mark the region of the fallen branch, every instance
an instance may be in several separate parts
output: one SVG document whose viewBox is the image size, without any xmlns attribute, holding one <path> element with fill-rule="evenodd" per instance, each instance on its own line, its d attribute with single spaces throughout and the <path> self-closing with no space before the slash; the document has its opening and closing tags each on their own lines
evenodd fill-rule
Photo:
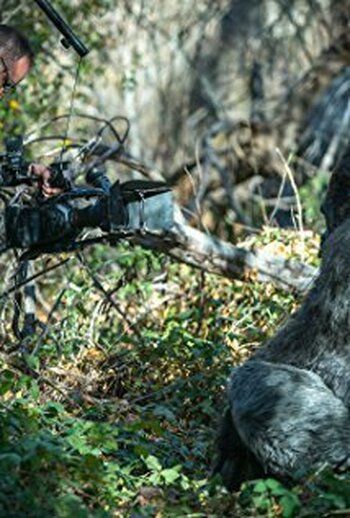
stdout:
<svg viewBox="0 0 350 518">
<path fill-rule="evenodd" d="M 169 232 L 142 231 L 136 232 L 121 232 L 116 235 L 110 234 L 91 240 L 86 240 L 85 246 L 101 243 L 108 243 L 113 246 L 120 240 L 124 239 L 147 248 L 163 252 L 176 260 L 190 265 L 205 271 L 234 279 L 271 283 L 285 290 L 303 293 L 308 290 L 317 274 L 317 269 L 304 263 L 288 259 L 260 250 L 248 250 L 242 247 L 236 246 L 206 234 L 185 224 L 181 218 L 181 222 L 177 222 Z M 63 264 L 70 259 L 65 259 L 52 267 L 44 270 L 20 284 L 13 287 L 0 295 L 0 300 L 4 298 L 10 293 L 19 289 L 38 277 Z M 114 305 L 110 298 L 110 294 L 105 292 L 106 299 Z"/>
<path fill-rule="evenodd" d="M 249 281 L 255 279 L 260 282 L 270 282 L 285 290 L 303 293 L 309 289 L 317 273 L 317 269 L 306 264 L 291 260 L 259 250 L 248 250 L 217 239 L 181 223 L 177 223 L 170 233 L 162 234 L 144 231 L 132 237 L 132 241 L 145 247 L 161 251 L 177 260 L 209 272 L 218 274 L 229 278 Z"/>
</svg>

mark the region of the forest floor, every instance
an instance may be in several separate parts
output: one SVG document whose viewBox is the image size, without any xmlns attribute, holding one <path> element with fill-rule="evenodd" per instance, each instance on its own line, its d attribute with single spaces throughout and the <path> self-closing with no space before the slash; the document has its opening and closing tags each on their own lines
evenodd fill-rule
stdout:
<svg viewBox="0 0 350 518">
<path fill-rule="evenodd" d="M 44 321 L 50 312 L 50 325 L 27 342 L 19 344 L 7 328 L 0 356 L 0 517 L 92 517 L 127 516 L 138 517 L 273 516 L 280 517 L 350 515 L 350 478 L 324 470 L 296 487 L 285 487 L 273 478 L 244 484 L 239 493 L 229 495 L 218 479 L 209 477 L 215 461 L 215 439 L 221 414 L 225 406 L 225 385 L 232 366 L 240 364 L 267 339 L 298 305 L 300 297 L 277 289 L 270 285 L 229 280 L 204 273 L 148 251 L 124 245 L 113 249 L 100 246 L 85 252 L 83 263 L 75 257 L 40 284 L 41 317 Z M 256 245 L 296 259 L 302 257 L 310 264 L 317 264 L 318 239 L 309 231 L 303 247 L 298 233 L 266 228 L 253 239 Z M 10 305 L 5 305 L 3 314 L 9 316 Z"/>
</svg>

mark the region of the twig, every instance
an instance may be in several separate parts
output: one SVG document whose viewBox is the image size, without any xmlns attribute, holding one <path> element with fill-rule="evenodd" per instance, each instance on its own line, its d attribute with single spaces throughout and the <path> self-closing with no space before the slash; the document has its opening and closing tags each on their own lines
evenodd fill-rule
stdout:
<svg viewBox="0 0 350 518">
<path fill-rule="evenodd" d="M 277 212 L 280 207 L 280 204 L 286 182 L 287 174 L 286 170 L 284 170 L 284 171 L 277 196 L 277 198 L 274 202 L 274 208 L 270 216 L 269 221 L 269 225 L 272 222 Z"/>
<path fill-rule="evenodd" d="M 298 220 L 299 230 L 303 246 L 303 250 L 302 259 L 304 259 L 305 249 L 305 237 L 304 233 L 303 222 L 302 207 L 298 190 L 294 177 L 293 173 L 288 163 L 285 159 L 282 153 L 279 148 L 276 148 L 276 152 L 283 165 L 286 174 L 290 182 L 295 195 L 298 215 Z"/>
<path fill-rule="evenodd" d="M 31 354 L 35 356 L 42 345 L 48 334 L 50 329 L 50 326 L 53 316 L 61 302 L 62 299 L 66 291 L 72 277 L 72 275 L 71 275 L 66 284 L 60 292 L 50 311 L 46 322 L 45 327 L 41 335 L 38 339 L 34 349 Z"/>
<path fill-rule="evenodd" d="M 82 252 L 77 255 L 78 259 L 85 269 L 92 280 L 96 288 L 103 294 L 105 298 L 124 320 L 128 325 L 135 333 L 139 339 L 143 342 L 143 338 L 141 334 L 134 324 L 130 320 L 124 312 L 116 303 L 110 293 L 106 290 L 98 279 L 91 270 L 91 269 L 87 263 L 85 258 Z"/>
<path fill-rule="evenodd" d="M 19 290 L 19 289 L 35 280 L 49 272 L 50 272 L 60 267 L 65 264 L 71 260 L 71 257 L 69 257 L 52 266 L 44 269 L 32 276 L 27 278 L 26 280 L 20 283 L 16 284 L 1 294 L 0 295 L 0 300 L 5 299 L 9 295 L 14 292 Z"/>
<path fill-rule="evenodd" d="M 10 358 L 4 353 L 0 353 L 0 356 L 3 361 L 5 361 L 8 369 L 13 371 L 16 374 L 28 374 L 28 372 L 39 382 L 41 381 L 49 386 L 59 393 L 72 405 L 81 409 L 81 405 L 71 398 L 67 393 L 65 389 L 32 368 L 25 365 L 23 369 L 21 366 L 15 365 L 11 362 Z"/>
</svg>

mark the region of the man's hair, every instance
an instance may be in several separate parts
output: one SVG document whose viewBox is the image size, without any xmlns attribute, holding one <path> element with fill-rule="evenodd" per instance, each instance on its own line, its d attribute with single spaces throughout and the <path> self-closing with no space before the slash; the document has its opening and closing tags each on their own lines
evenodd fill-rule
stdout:
<svg viewBox="0 0 350 518">
<path fill-rule="evenodd" d="M 12 63 L 23 57 L 27 57 L 31 65 L 34 59 L 34 54 L 29 43 L 28 39 L 17 30 L 13 28 L 6 25 L 0 24 L 0 56 L 11 63 Z"/>
</svg>

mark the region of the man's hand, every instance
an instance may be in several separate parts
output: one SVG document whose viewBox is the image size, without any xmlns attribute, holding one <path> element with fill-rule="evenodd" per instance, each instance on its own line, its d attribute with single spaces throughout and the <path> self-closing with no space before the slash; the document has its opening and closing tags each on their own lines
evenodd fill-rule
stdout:
<svg viewBox="0 0 350 518">
<path fill-rule="evenodd" d="M 52 173 L 50 169 L 45 166 L 41 164 L 36 164 L 34 163 L 30 165 L 29 173 L 38 177 L 39 177 L 39 182 L 42 192 L 45 197 L 49 197 L 60 194 L 64 191 L 60 188 L 52 187 L 50 184 L 50 180 Z"/>
</svg>

